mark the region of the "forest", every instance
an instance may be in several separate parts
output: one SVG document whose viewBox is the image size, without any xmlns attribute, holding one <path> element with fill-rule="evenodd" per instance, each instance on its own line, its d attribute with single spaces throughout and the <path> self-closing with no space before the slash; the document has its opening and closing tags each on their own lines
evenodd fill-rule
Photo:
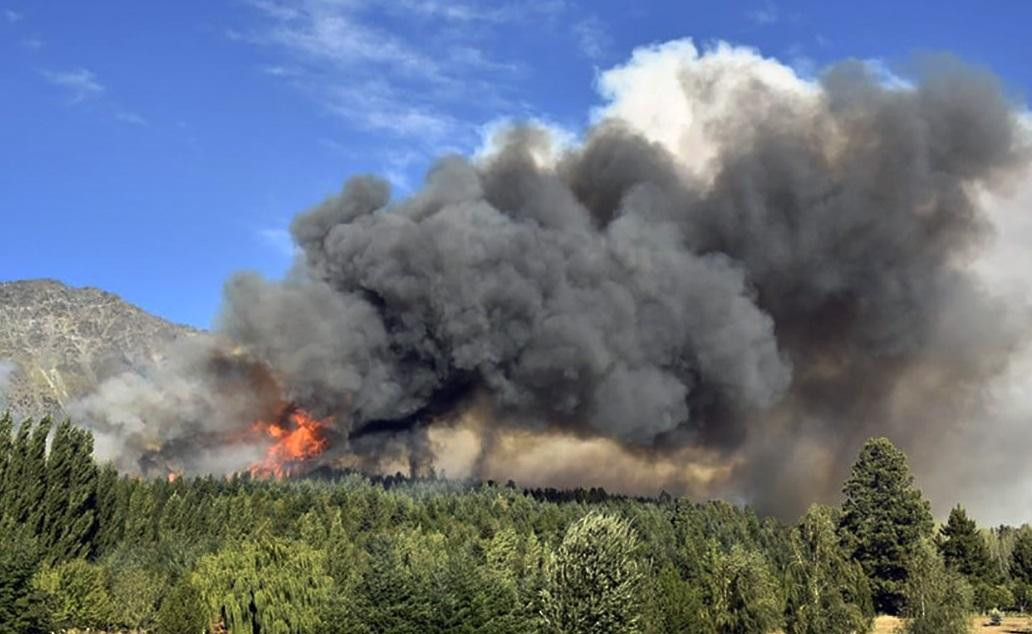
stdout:
<svg viewBox="0 0 1032 634">
<path fill-rule="evenodd" d="M 68 422 L 16 421 L 6 414 L 0 420 L 0 633 L 32 633 L 74 628 L 176 634 L 214 633 L 655 632 L 827 634 L 870 631 L 875 614 L 901 615 L 907 632 L 947 634 L 968 630 L 970 612 L 1025 611 L 1032 599 L 1032 528 L 979 528 L 958 505 L 938 528 L 910 472 L 905 455 L 885 438 L 873 438 L 864 445 L 842 490 L 842 506 L 814 506 L 792 525 L 720 501 L 696 502 L 663 494 L 654 499 L 611 495 L 602 490 L 523 490 L 514 483 L 470 482 L 327 471 L 281 480 L 249 476 L 140 479 L 94 462 L 92 434 Z"/>
</svg>

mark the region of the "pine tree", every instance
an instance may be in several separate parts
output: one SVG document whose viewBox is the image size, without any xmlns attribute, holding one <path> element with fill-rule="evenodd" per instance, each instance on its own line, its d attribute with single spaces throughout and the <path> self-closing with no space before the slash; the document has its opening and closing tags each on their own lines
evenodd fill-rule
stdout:
<svg viewBox="0 0 1032 634">
<path fill-rule="evenodd" d="M 642 604 L 639 595 L 643 587 L 644 569 L 638 558 L 640 543 L 638 535 L 624 519 L 598 513 L 589 513 L 569 527 L 548 569 L 548 580 L 544 595 L 544 617 L 549 627 L 555 632 L 576 632 L 587 631 L 613 633 L 641 632 Z"/>
<path fill-rule="evenodd" d="M 880 613 L 899 614 L 903 607 L 903 586 L 908 577 L 907 562 L 924 539 L 931 536 L 934 527 L 929 505 L 915 487 L 905 455 L 885 437 L 867 440 L 843 488 L 846 497 L 839 525 L 845 551 L 854 560 L 859 562 L 871 583 L 875 608 Z"/>
<path fill-rule="evenodd" d="M 973 581 L 988 581 L 992 574 L 992 565 L 988 548 L 984 539 L 977 529 L 975 522 L 968 518 L 963 508 L 958 504 L 950 513 L 947 523 L 941 530 L 941 538 L 939 549 L 947 569 L 957 572 Z"/>
</svg>

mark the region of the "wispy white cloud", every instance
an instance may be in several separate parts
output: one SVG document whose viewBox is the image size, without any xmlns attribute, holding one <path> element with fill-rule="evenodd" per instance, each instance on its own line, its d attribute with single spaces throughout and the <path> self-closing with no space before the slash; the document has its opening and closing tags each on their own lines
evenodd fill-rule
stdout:
<svg viewBox="0 0 1032 634">
<path fill-rule="evenodd" d="M 26 38 L 21 41 L 22 45 L 27 48 L 34 51 L 40 50 L 45 44 L 42 39 L 35 38 Z"/>
<path fill-rule="evenodd" d="M 284 257 L 292 257 L 296 251 L 296 247 L 288 230 L 284 228 L 263 228 L 258 231 L 258 236 L 265 244 Z"/>
<path fill-rule="evenodd" d="M 41 71 L 44 78 L 52 84 L 64 90 L 70 97 L 68 104 L 75 105 L 90 99 L 96 99 L 99 105 L 97 109 L 120 122 L 141 127 L 150 125 L 149 120 L 139 113 L 122 105 L 117 101 L 106 96 L 107 89 L 92 71 L 80 67 L 69 70 L 58 71 L 52 70 L 45 70 Z"/>
<path fill-rule="evenodd" d="M 760 6 L 750 10 L 746 13 L 746 17 L 751 21 L 759 25 L 766 25 L 775 23 L 780 20 L 780 12 L 778 8 L 772 0 L 764 0 Z"/>
<path fill-rule="evenodd" d="M 603 57 L 611 44 L 611 37 L 603 24 L 597 17 L 592 16 L 576 23 L 573 27 L 573 33 L 581 52 L 587 57 L 593 60 L 597 60 Z"/>
<path fill-rule="evenodd" d="M 7 22 L 12 23 L 17 22 L 21 20 L 23 16 L 18 12 L 14 10 L 8 8 L 3 10 L 3 15 Z"/>
<path fill-rule="evenodd" d="M 92 72 L 84 68 L 77 68 L 72 70 L 60 71 L 43 70 L 43 75 L 49 82 L 70 92 L 73 104 L 101 94 L 105 89 Z"/>
<path fill-rule="evenodd" d="M 132 125 L 143 126 L 149 125 L 149 121 L 145 118 L 137 113 L 126 110 L 118 109 L 115 113 L 115 118 L 121 121 Z"/>
<path fill-rule="evenodd" d="M 488 36 L 513 21 L 553 15 L 565 6 L 561 3 L 500 2 L 493 4 L 436 0 L 306 0 L 290 3 L 271 0 L 250 0 L 260 19 L 257 27 L 233 31 L 235 39 L 281 51 L 286 56 L 261 68 L 265 74 L 283 79 L 304 90 L 352 128 L 399 136 L 421 148 L 425 154 L 440 152 L 442 145 L 463 147 L 475 143 L 477 122 L 468 119 L 481 109 L 483 120 L 508 103 L 504 91 L 505 79 L 518 77 L 525 71 L 520 63 L 493 57 L 482 45 Z"/>
<path fill-rule="evenodd" d="M 326 107 L 359 128 L 386 132 L 396 136 L 417 138 L 434 145 L 451 135 L 460 134 L 461 122 L 431 104 L 413 103 L 389 83 L 381 81 L 369 81 L 360 85 L 340 86 L 327 95 Z"/>
</svg>

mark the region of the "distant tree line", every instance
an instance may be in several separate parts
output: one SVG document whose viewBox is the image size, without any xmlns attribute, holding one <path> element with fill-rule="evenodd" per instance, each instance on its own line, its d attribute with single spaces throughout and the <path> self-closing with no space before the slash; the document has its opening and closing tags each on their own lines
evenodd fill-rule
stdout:
<svg viewBox="0 0 1032 634">
<path fill-rule="evenodd" d="M 92 459 L 92 435 L 66 422 L 15 422 L 5 415 L 0 418 L 0 634 L 47 632 L 63 627 L 148 631 L 168 634 L 239 633 L 641 632 L 832 634 L 869 631 L 876 612 L 903 615 L 909 632 L 963 632 L 971 609 L 1026 609 L 1032 601 L 1032 532 L 1028 528 L 980 530 L 959 506 L 937 532 L 927 503 L 913 484 L 905 456 L 886 439 L 873 439 L 864 446 L 845 486 L 842 508 L 815 506 L 793 526 L 720 502 L 695 503 L 665 495 L 657 499 L 610 496 L 602 490 L 520 490 L 515 485 L 343 474 L 282 481 L 257 480 L 246 476 L 145 480 L 122 475 Z"/>
</svg>

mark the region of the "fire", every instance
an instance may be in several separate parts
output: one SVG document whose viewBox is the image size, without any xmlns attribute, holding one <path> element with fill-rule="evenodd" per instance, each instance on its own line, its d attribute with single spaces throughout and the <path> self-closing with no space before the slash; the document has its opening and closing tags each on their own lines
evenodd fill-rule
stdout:
<svg viewBox="0 0 1032 634">
<path fill-rule="evenodd" d="M 322 453 L 328 445 L 326 434 L 327 424 L 325 420 L 318 420 L 301 408 L 291 408 L 276 422 L 257 421 L 252 428 L 272 439 L 272 443 L 268 448 L 264 459 L 249 469 L 253 476 L 266 478 L 270 477 L 281 478 L 291 473 L 297 465 Z"/>
</svg>

